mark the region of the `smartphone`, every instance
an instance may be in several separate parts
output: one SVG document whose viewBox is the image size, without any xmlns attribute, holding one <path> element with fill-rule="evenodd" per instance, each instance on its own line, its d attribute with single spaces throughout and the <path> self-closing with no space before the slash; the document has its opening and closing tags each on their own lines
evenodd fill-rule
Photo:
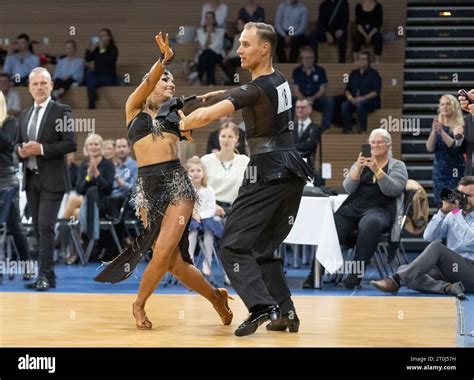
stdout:
<svg viewBox="0 0 474 380">
<path fill-rule="evenodd" d="M 361 146 L 361 150 L 362 156 L 366 158 L 370 158 L 371 156 L 371 145 L 369 144 L 362 144 Z"/>
<path fill-rule="evenodd" d="M 99 37 L 97 36 L 92 36 L 91 39 L 91 43 L 94 45 L 98 45 L 99 43 Z"/>
<path fill-rule="evenodd" d="M 460 96 L 464 96 L 468 102 L 470 104 L 474 104 L 474 101 L 470 99 L 470 98 L 466 90 L 462 89 L 458 91 L 458 93 Z"/>
</svg>

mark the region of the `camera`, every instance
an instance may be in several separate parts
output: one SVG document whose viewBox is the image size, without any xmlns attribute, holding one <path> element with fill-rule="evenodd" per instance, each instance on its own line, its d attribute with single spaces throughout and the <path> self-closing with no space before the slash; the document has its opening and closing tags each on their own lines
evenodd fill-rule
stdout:
<svg viewBox="0 0 474 380">
<path fill-rule="evenodd" d="M 468 202 L 468 195 L 459 190 L 455 189 L 443 188 L 440 195 L 442 200 L 453 204 L 457 201 L 458 201 L 460 209 L 464 210 L 467 208 Z"/>
</svg>

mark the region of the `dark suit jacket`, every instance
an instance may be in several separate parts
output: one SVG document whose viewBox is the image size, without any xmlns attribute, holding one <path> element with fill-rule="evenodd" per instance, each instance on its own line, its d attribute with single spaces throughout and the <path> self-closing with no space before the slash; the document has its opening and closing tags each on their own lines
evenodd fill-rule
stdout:
<svg viewBox="0 0 474 380">
<path fill-rule="evenodd" d="M 465 176 L 473 175 L 473 162 L 472 162 L 474 150 L 474 116 L 470 115 L 465 116 L 465 136 L 462 147 L 463 147 L 463 152 L 466 153 L 466 161 Z"/>
<path fill-rule="evenodd" d="M 37 136 L 37 141 L 42 144 L 44 155 L 37 155 L 37 162 L 40 182 L 43 188 L 48 191 L 53 192 L 62 192 L 70 190 L 71 186 L 66 159 L 66 153 L 75 152 L 77 147 L 74 131 L 67 131 L 68 124 L 64 125 L 64 120 L 72 119 L 72 112 L 68 105 L 58 103 L 52 100 L 48 104 L 40 124 Z M 19 118 L 20 127 L 16 139 L 15 151 L 16 153 L 20 144 L 28 142 L 27 131 L 28 123 L 33 110 L 33 105 L 22 112 Z M 26 180 L 26 160 L 19 158 L 23 163 L 23 178 L 22 189 L 25 190 Z M 60 120 L 65 129 L 57 131 L 57 120 Z"/>
<path fill-rule="evenodd" d="M 303 133 L 301 137 L 298 136 L 298 121 L 296 121 L 295 126 L 293 130 L 293 137 L 296 148 L 302 157 L 307 159 L 308 163 L 312 167 L 314 167 L 314 161 L 317 148 L 319 142 L 321 137 L 321 127 L 316 124 L 312 123 L 307 126 Z"/>
</svg>

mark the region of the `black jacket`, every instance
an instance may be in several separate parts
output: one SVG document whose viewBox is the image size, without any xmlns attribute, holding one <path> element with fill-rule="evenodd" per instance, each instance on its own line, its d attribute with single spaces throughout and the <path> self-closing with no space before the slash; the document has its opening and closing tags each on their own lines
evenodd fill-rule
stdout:
<svg viewBox="0 0 474 380">
<path fill-rule="evenodd" d="M 465 118 L 465 136 L 462 145 L 463 153 L 467 154 L 466 155 L 466 160 L 465 175 L 468 176 L 473 175 L 473 166 L 474 144 L 474 123 L 473 116 L 469 114 Z"/>
<path fill-rule="evenodd" d="M 40 182 L 43 188 L 48 191 L 53 192 L 60 192 L 69 191 L 71 187 L 68 169 L 66 159 L 66 153 L 75 152 L 77 148 L 75 133 L 67 128 L 71 129 L 68 120 L 72 118 L 72 113 L 70 107 L 65 104 L 61 104 L 51 100 L 48 104 L 40 124 L 37 136 L 37 141 L 42 144 L 44 155 L 37 155 L 37 162 Z M 20 127 L 16 139 L 15 152 L 17 152 L 20 144 L 28 142 L 27 129 L 29 120 L 35 106 L 32 106 L 22 112 L 19 118 Z M 20 161 L 24 162 L 23 169 L 23 178 L 22 189 L 25 190 L 26 178 L 26 169 L 25 160 L 19 157 Z M 57 126 L 63 126 L 66 128 L 60 128 Z M 61 120 L 61 124 L 57 123 Z"/>
<path fill-rule="evenodd" d="M 293 137 L 296 148 L 302 157 L 312 161 L 313 163 L 315 155 L 321 136 L 321 128 L 317 125 L 313 123 L 309 124 L 304 131 L 300 138 L 299 135 L 299 129 L 297 121 L 293 130 Z"/>
<path fill-rule="evenodd" d="M 0 179 L 5 179 L 8 177 L 15 177 L 15 166 L 14 162 L 13 153 L 14 145 L 18 129 L 18 122 L 16 118 L 12 117 L 7 117 L 3 124 L 0 128 Z"/>
<path fill-rule="evenodd" d="M 347 0 L 326 0 L 321 3 L 319 9 L 319 15 L 317 23 L 317 29 L 323 32 L 327 31 L 333 34 L 339 29 L 347 31 L 349 19 L 349 6 Z M 334 15 L 333 14 L 336 7 L 337 9 Z M 337 8 L 338 1 L 340 4 Z"/>
</svg>

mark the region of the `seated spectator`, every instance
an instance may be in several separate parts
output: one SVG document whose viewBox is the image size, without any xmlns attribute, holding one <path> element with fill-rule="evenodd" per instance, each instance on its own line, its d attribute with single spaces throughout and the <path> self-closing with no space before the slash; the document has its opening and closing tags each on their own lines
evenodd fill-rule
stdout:
<svg viewBox="0 0 474 380">
<path fill-rule="evenodd" d="M 21 217 L 19 205 L 19 182 L 16 176 L 16 169 L 14 161 L 14 145 L 19 127 L 17 119 L 7 113 L 7 108 L 6 99 L 0 90 L 0 194 L 4 195 L 9 194 L 9 199 L 4 198 L 0 200 L 4 202 L 8 202 L 11 206 L 8 215 L 6 215 L 6 225 L 10 234 L 13 238 L 20 260 L 25 262 L 29 260 L 29 250 L 25 232 L 21 222 Z M 30 273 L 24 273 L 23 278 L 28 281 L 32 277 Z M 1 244 L 5 244 L 3 240 Z"/>
<path fill-rule="evenodd" d="M 356 112 L 358 117 L 360 132 L 363 133 L 367 132 L 367 114 L 381 107 L 381 101 L 380 97 L 381 89 L 381 78 L 378 72 L 370 67 L 370 54 L 367 52 L 363 52 L 359 55 L 357 63 L 358 67 L 350 73 L 349 80 L 346 86 L 345 95 L 345 101 L 342 102 L 341 111 L 343 133 L 351 133 L 352 129 L 352 113 Z"/>
<path fill-rule="evenodd" d="M 11 80 L 9 74 L 5 73 L 0 73 L 0 90 L 3 94 L 5 98 L 6 102 L 7 110 L 8 115 L 15 116 L 15 117 L 19 115 L 21 111 L 21 104 L 20 97 L 17 91 L 11 88 Z"/>
<path fill-rule="evenodd" d="M 455 188 L 463 174 L 465 169 L 465 162 L 462 145 L 462 139 L 464 135 L 464 121 L 461 108 L 459 103 L 454 96 L 448 94 L 442 96 L 439 101 L 438 116 L 433 120 L 431 132 L 426 143 L 427 150 L 435 154 L 433 165 L 432 177 L 433 183 L 433 193 L 436 206 L 441 204 L 440 194 L 443 187 Z M 459 135 L 459 143 L 456 143 L 455 135 Z"/>
<path fill-rule="evenodd" d="M 66 93 L 72 85 L 77 86 L 83 82 L 84 74 L 84 60 L 76 56 L 76 43 L 72 40 L 68 40 L 66 43 L 66 55 L 58 61 L 53 75 L 54 85 L 54 89 L 51 95 L 55 98 L 58 99 Z"/>
<path fill-rule="evenodd" d="M 400 226 L 397 222 L 399 216 L 403 215 L 403 196 L 408 178 L 407 170 L 404 163 L 393 158 L 391 152 L 392 136 L 384 129 L 374 129 L 370 135 L 369 140 L 371 147 L 371 157 L 363 157 L 361 152 L 344 180 L 343 185 L 349 196 L 335 213 L 334 218 L 340 244 L 353 247 L 352 235 L 356 232 L 355 256 L 353 260 L 358 264 L 354 266 L 360 268 L 359 262 L 363 269 L 367 268 L 381 238 L 382 234 L 390 232 L 390 241 L 399 241 Z M 345 288 L 352 289 L 360 284 L 362 277 L 355 273 L 349 273 L 342 283 Z"/>
<path fill-rule="evenodd" d="M 292 92 L 294 97 L 298 99 L 306 98 L 311 102 L 312 108 L 323 113 L 322 124 L 323 130 L 329 129 L 331 124 L 334 111 L 334 98 L 325 95 L 328 82 L 325 69 L 316 64 L 313 50 L 308 46 L 301 48 L 300 54 L 302 65 L 294 69 L 292 77 L 293 79 Z"/>
<path fill-rule="evenodd" d="M 243 20 L 244 24 L 248 22 L 265 22 L 265 10 L 261 6 L 257 5 L 255 0 L 248 0 L 245 5 L 245 6 L 240 9 L 238 13 L 238 19 Z"/>
<path fill-rule="evenodd" d="M 310 100 L 302 98 L 296 101 L 296 123 L 293 131 L 293 135 L 296 148 L 302 157 L 305 158 L 310 167 L 314 170 L 315 158 L 317 147 L 321 137 L 321 127 L 313 123 L 310 117 L 312 109 Z"/>
<path fill-rule="evenodd" d="M 86 139 L 84 145 L 84 154 L 87 158 L 83 161 L 79 167 L 77 176 L 76 189 L 77 194 L 69 196 L 64 215 L 67 220 L 73 215 L 77 220 L 80 210 L 87 193 L 93 187 L 97 188 L 99 216 L 104 217 L 106 213 L 105 200 L 112 192 L 115 172 L 113 163 L 103 157 L 103 140 L 101 136 L 96 134 L 90 134 Z M 77 260 L 77 252 L 71 251 L 69 256 L 65 259 L 67 264 L 74 264 Z M 81 225 L 82 231 L 86 230 L 85 226 Z"/>
<path fill-rule="evenodd" d="M 288 62 L 293 63 L 297 62 L 299 50 L 306 42 L 305 31 L 307 26 L 309 15 L 308 8 L 303 4 L 298 2 L 298 0 L 288 0 L 279 4 L 276 12 L 275 21 L 275 29 L 277 33 L 277 39 L 276 54 L 279 62 L 284 63 Z M 285 50 L 286 46 L 290 48 L 289 57 L 287 58 Z"/>
<path fill-rule="evenodd" d="M 118 216 L 121 207 L 129 193 L 135 184 L 138 171 L 137 163 L 130 155 L 131 151 L 129 141 L 125 138 L 120 138 L 115 141 L 115 161 L 111 161 L 115 164 L 115 174 L 112 193 L 106 200 L 106 207 L 108 216 L 115 218 Z"/>
<path fill-rule="evenodd" d="M 12 54 L 8 55 L 4 64 L 3 71 L 8 74 L 16 86 L 21 85 L 26 86 L 28 81 L 28 76 L 32 70 L 40 65 L 40 61 L 38 56 L 34 54 L 29 50 L 30 46 L 30 37 L 26 34 L 20 34 L 16 40 L 16 51 Z"/>
<path fill-rule="evenodd" d="M 239 85 L 240 80 L 236 75 L 236 68 L 241 67 L 241 60 L 236 50 L 240 47 L 240 43 L 239 39 L 242 32 L 244 28 L 245 22 L 239 18 L 236 22 L 236 29 L 235 33 L 233 37 L 233 44 L 231 48 L 224 58 L 221 63 L 224 71 L 229 79 L 223 84 L 228 85 Z"/>
<path fill-rule="evenodd" d="M 310 35 L 310 45 L 313 49 L 317 60 L 318 60 L 318 47 L 320 42 L 327 42 L 330 44 L 336 44 L 338 48 L 339 63 L 345 63 L 346 55 L 348 31 L 349 13 L 349 6 L 347 0 L 324 0 L 319 7 L 318 18 L 315 30 Z"/>
<path fill-rule="evenodd" d="M 71 183 L 71 190 L 75 191 L 78 175 L 78 171 L 79 169 L 75 161 L 75 154 L 76 153 L 72 152 L 67 154 L 67 165 L 69 170 L 69 174 Z"/>
<path fill-rule="evenodd" d="M 215 85 L 215 69 L 216 65 L 221 63 L 224 55 L 224 37 L 225 33 L 223 29 L 218 27 L 215 18 L 215 13 L 207 11 L 205 21 L 202 27 L 197 30 L 197 37 L 200 47 L 198 55 L 198 77 L 202 84 L 204 75 L 206 73 L 207 85 Z"/>
<path fill-rule="evenodd" d="M 226 27 L 227 18 L 228 12 L 228 6 L 224 3 L 222 3 L 218 0 L 214 0 L 207 3 L 202 6 L 201 19 L 201 25 L 204 25 L 206 22 L 207 13 L 210 12 L 214 13 L 215 23 L 216 21 L 216 27 L 221 28 L 225 31 Z"/>
<path fill-rule="evenodd" d="M 466 299 L 464 292 L 474 292 L 474 212 L 474 176 L 462 177 L 457 188 L 467 196 L 467 204 L 460 210 L 460 202 L 450 203 L 443 201 L 442 206 L 433 217 L 424 232 L 424 239 L 432 243 L 410 264 L 400 266 L 393 276 L 377 281 L 370 281 L 376 288 L 384 292 L 397 293 L 400 287 L 404 286 L 425 293 L 432 293 L 452 295 L 462 300 Z M 441 239 L 446 239 L 447 245 L 442 244 Z"/>
<path fill-rule="evenodd" d="M 196 202 L 193 211 L 192 217 L 189 228 L 189 253 L 193 261 L 199 232 L 203 233 L 204 252 L 201 252 L 204 256 L 202 271 L 205 276 L 211 276 L 212 260 L 212 253 L 214 249 L 215 238 L 222 238 L 223 227 L 222 223 L 215 219 L 216 211 L 216 202 L 215 193 L 212 187 L 208 184 L 207 169 L 198 157 L 192 157 L 187 161 L 186 166 L 194 186 L 197 190 L 198 195 L 200 202 Z"/>
<path fill-rule="evenodd" d="M 108 139 L 110 140 L 104 140 L 103 145 L 103 152 L 104 158 L 105 158 L 112 161 L 113 162 L 115 162 L 115 157 L 116 153 L 115 148 L 115 142 L 116 141 Z"/>
<path fill-rule="evenodd" d="M 86 78 L 87 91 L 88 97 L 88 109 L 95 109 L 97 97 L 97 88 L 104 86 L 117 86 L 117 77 L 116 64 L 118 56 L 118 50 L 116 46 L 111 31 L 107 28 L 104 29 L 100 30 L 98 42 L 91 38 L 88 49 L 86 50 L 85 57 L 86 62 L 94 61 L 94 70 L 88 71 Z"/>
<path fill-rule="evenodd" d="M 356 61 L 362 45 L 367 45 L 371 44 L 374 45 L 375 55 L 375 62 L 377 65 L 380 61 L 380 57 L 382 52 L 383 37 L 380 31 L 383 23 L 383 14 L 382 5 L 375 0 L 363 0 L 362 3 L 358 3 L 355 8 L 356 18 L 356 30 L 353 38 L 353 47 L 354 63 Z"/>
<path fill-rule="evenodd" d="M 216 211 L 216 215 L 223 217 L 229 212 L 232 205 L 238 194 L 238 192 L 243 180 L 247 165 L 250 160 L 246 155 L 235 153 L 235 148 L 238 143 L 239 128 L 233 123 L 228 123 L 221 126 L 219 133 L 220 150 L 218 152 L 207 154 L 200 159 L 207 169 L 208 175 L 208 183 L 215 191 L 217 206 Z"/>
<path fill-rule="evenodd" d="M 221 127 L 227 124 L 233 128 L 236 124 L 232 122 L 233 118 L 232 114 L 221 118 L 220 119 L 220 127 L 216 130 L 210 133 L 208 137 L 207 147 L 206 150 L 206 154 L 217 153 L 221 148 L 219 136 Z M 246 154 L 246 147 L 245 132 L 242 128 L 237 128 L 239 133 L 238 140 L 236 148 L 239 154 Z"/>
</svg>

